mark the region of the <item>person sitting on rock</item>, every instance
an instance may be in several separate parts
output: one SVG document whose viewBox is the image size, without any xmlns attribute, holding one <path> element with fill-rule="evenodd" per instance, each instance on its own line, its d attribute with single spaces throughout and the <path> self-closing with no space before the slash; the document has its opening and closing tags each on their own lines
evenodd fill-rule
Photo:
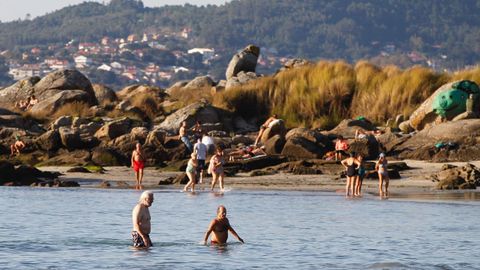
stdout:
<svg viewBox="0 0 480 270">
<path fill-rule="evenodd" d="M 15 103 L 15 107 L 23 111 L 27 110 L 28 105 L 30 104 L 30 97 L 29 97 L 25 100 L 21 100 Z"/>
<path fill-rule="evenodd" d="M 196 121 L 196 123 L 195 125 L 192 129 L 193 134 L 195 138 L 196 139 L 200 138 L 201 139 L 203 135 L 203 131 L 201 121 Z"/>
<path fill-rule="evenodd" d="M 193 147 L 188 137 L 187 132 L 187 125 L 186 121 L 183 121 L 181 126 L 179 130 L 179 138 L 185 145 L 189 152 L 187 153 L 191 154 L 193 151 Z"/>
<path fill-rule="evenodd" d="M 15 136 L 15 141 L 14 143 L 10 145 L 11 152 L 10 156 L 12 157 L 17 154 L 20 155 L 20 151 L 24 149 L 26 146 L 26 144 L 22 141 L 18 135 Z"/>
<path fill-rule="evenodd" d="M 273 115 L 265 121 L 263 125 L 261 125 L 259 132 L 255 140 L 255 143 L 253 144 L 257 145 L 261 138 L 265 130 L 270 126 L 273 121 L 278 120 L 277 115 L 275 114 Z"/>
<path fill-rule="evenodd" d="M 373 131 L 366 131 L 360 128 L 355 131 L 355 139 L 364 139 L 368 137 L 370 135 L 372 135 L 376 137 L 384 133 L 383 131 L 378 129 Z"/>
<path fill-rule="evenodd" d="M 335 148 L 335 161 L 342 160 L 342 155 L 346 155 L 346 151 L 347 151 L 349 147 L 348 142 L 347 140 L 343 138 L 343 136 L 339 135 L 336 141 Z"/>
<path fill-rule="evenodd" d="M 34 96 L 36 95 L 32 95 L 29 99 L 30 99 L 25 110 L 27 110 L 31 109 L 34 105 L 38 103 L 38 99 Z"/>
</svg>

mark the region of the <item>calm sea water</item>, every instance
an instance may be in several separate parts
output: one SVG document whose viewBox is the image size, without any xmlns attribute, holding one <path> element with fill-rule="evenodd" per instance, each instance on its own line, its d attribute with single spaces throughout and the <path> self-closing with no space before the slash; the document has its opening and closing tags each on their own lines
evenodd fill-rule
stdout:
<svg viewBox="0 0 480 270">
<path fill-rule="evenodd" d="M 479 201 L 431 202 L 383 200 L 367 196 L 363 199 L 347 200 L 339 194 L 315 192 L 286 192 L 230 191 L 221 196 L 208 193 L 201 193 L 194 196 L 170 190 L 155 191 L 155 201 L 150 210 L 152 217 L 152 239 L 155 246 L 147 252 L 131 249 L 131 211 L 141 193 L 131 190 L 8 188 L 1 187 L 0 194 L 0 269 L 7 269 L 295 269 L 480 269 L 480 264 Z M 200 245 L 203 235 L 219 204 L 225 204 L 232 225 L 247 244 L 241 245 L 231 236 L 227 247 L 221 248 Z"/>
</svg>

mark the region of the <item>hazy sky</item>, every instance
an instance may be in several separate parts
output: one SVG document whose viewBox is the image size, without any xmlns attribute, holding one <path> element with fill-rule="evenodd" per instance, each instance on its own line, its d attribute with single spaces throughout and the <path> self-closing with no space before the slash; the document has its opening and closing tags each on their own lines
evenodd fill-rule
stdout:
<svg viewBox="0 0 480 270">
<path fill-rule="evenodd" d="M 86 0 L 0 0 L 0 20 L 3 22 L 19 19 L 18 18 L 24 19 L 28 12 L 33 17 L 44 15 L 46 13 L 60 9 L 66 6 L 78 4 L 84 2 L 89 2 Z M 181 5 L 188 3 L 198 5 L 216 4 L 217 5 L 225 4 L 229 0 L 143 0 L 144 5 L 149 7 L 167 5 Z M 110 2 L 103 0 L 88 0 L 94 2 Z"/>
</svg>

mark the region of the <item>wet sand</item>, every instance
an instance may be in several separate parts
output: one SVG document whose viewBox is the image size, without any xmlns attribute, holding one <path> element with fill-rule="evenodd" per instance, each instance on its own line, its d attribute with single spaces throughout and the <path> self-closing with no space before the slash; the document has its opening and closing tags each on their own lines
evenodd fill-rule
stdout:
<svg viewBox="0 0 480 270">
<path fill-rule="evenodd" d="M 436 183 L 428 177 L 432 174 L 438 172 L 445 163 L 434 163 L 411 160 L 404 160 L 411 169 L 400 172 L 402 179 L 390 180 L 390 198 L 402 199 L 435 200 L 443 199 L 448 200 L 480 200 L 480 190 L 443 191 L 435 190 Z M 280 190 L 303 191 L 323 191 L 336 192 L 343 196 L 345 185 L 345 178 L 340 178 L 336 175 L 297 175 L 282 173 L 271 175 L 250 177 L 248 173 L 239 173 L 233 177 L 226 177 L 225 188 L 256 190 Z M 131 168 L 123 167 L 105 167 L 105 173 L 66 173 L 72 167 L 41 167 L 45 171 L 57 171 L 63 173 L 60 179 L 76 181 L 83 187 L 96 188 L 101 187 L 102 182 L 107 181 L 111 184 L 111 188 L 133 188 L 135 184 L 134 179 L 134 173 Z M 144 189 L 182 189 L 183 185 L 158 185 L 160 180 L 180 174 L 182 172 L 165 172 L 155 168 L 146 168 L 144 174 Z M 378 195 L 378 181 L 365 179 L 363 185 L 363 192 L 374 195 Z M 206 177 L 203 184 L 196 185 L 197 190 L 208 190 L 211 177 Z M 463 167 L 464 162 L 447 163 Z M 480 168 L 480 161 L 469 162 Z"/>
</svg>

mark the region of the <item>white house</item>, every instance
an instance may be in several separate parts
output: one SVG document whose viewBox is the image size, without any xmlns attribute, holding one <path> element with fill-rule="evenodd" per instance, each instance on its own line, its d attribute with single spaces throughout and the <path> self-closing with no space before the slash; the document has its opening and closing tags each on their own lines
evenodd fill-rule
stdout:
<svg viewBox="0 0 480 270">
<path fill-rule="evenodd" d="M 77 68 L 81 68 L 86 67 L 92 64 L 92 60 L 85 56 L 81 55 L 76 57 L 75 56 L 74 60 Z"/>
<path fill-rule="evenodd" d="M 202 59 L 203 61 L 207 61 L 213 58 L 215 54 L 215 50 L 214 49 L 206 48 L 194 48 L 189 50 L 188 49 L 188 54 L 200 53 L 203 57 Z"/>
</svg>

